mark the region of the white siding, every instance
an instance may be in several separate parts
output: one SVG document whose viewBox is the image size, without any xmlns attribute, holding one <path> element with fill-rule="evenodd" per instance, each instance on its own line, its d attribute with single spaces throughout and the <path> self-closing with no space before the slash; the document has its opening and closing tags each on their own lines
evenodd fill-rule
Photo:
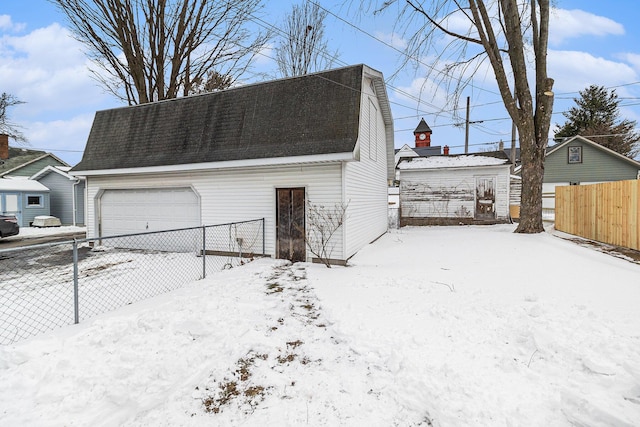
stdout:
<svg viewBox="0 0 640 427">
<path fill-rule="evenodd" d="M 496 176 L 496 203 L 495 207 L 497 219 L 506 219 L 509 215 L 509 191 L 510 179 L 509 166 L 505 167 L 485 167 L 479 168 L 403 170 L 400 171 L 400 194 L 401 216 L 407 218 L 444 218 L 473 217 L 475 210 L 475 197 L 476 177 Z"/>
<path fill-rule="evenodd" d="M 363 93 L 359 140 L 361 147 L 366 146 L 369 150 L 360 152 L 360 162 L 345 163 L 345 202 L 349 204 L 344 231 L 347 243 L 345 253 L 347 258 L 351 256 L 364 246 L 386 232 L 388 225 L 388 209 L 387 150 L 385 126 L 377 99 L 366 78 L 363 87 Z"/>
<path fill-rule="evenodd" d="M 200 197 L 202 223 L 208 225 L 265 218 L 266 252 L 275 257 L 275 234 L 276 188 L 295 187 L 304 187 L 306 191 L 306 198 L 316 203 L 331 206 L 342 201 L 342 173 L 340 163 L 325 164 L 236 169 L 165 174 L 134 175 L 102 177 L 88 177 L 87 232 L 88 236 L 95 237 L 97 224 L 95 214 L 96 207 L 99 202 L 96 197 L 101 189 L 117 189 L 187 187 L 191 186 Z M 336 246 L 332 258 L 343 259 L 343 246 L 342 235 L 337 235 Z"/>
</svg>

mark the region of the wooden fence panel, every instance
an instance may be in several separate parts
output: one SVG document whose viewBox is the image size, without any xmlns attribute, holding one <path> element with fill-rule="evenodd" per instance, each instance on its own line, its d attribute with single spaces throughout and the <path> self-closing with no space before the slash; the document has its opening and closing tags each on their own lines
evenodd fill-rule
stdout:
<svg viewBox="0 0 640 427">
<path fill-rule="evenodd" d="M 628 180 L 589 185 L 569 186 L 556 187 L 555 216 L 555 228 L 560 231 L 598 241 L 624 247 L 640 250 L 640 228 L 638 224 L 640 220 L 640 180 Z"/>
</svg>

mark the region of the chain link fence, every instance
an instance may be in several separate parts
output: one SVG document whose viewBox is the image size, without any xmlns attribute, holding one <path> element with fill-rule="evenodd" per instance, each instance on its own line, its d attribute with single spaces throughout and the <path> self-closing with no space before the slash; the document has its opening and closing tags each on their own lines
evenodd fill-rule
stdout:
<svg viewBox="0 0 640 427">
<path fill-rule="evenodd" d="M 205 278 L 208 274 L 241 265 L 265 254 L 264 219 L 218 225 L 78 240 L 17 248 L 0 251 L 0 345 L 6 345 L 53 329 L 80 322 L 95 316 L 178 288 L 190 282 Z"/>
</svg>

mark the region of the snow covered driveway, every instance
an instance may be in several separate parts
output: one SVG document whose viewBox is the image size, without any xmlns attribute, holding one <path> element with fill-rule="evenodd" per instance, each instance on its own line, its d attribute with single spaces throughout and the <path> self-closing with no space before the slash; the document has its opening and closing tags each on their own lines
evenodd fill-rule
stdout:
<svg viewBox="0 0 640 427">
<path fill-rule="evenodd" d="M 213 276 L 166 295 L 135 304 L 86 323 L 0 349 L 0 425 L 75 426 L 243 425 L 446 426 L 633 426 L 640 418 L 640 266 L 546 234 L 527 236 L 513 234 L 513 225 L 482 227 L 440 227 L 404 228 L 386 235 L 354 256 L 349 267 L 327 269 L 320 265 L 261 260 Z"/>
</svg>

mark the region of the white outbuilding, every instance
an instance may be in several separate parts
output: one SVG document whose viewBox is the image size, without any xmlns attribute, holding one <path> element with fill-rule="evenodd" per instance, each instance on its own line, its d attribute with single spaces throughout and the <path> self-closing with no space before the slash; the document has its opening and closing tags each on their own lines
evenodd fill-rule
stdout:
<svg viewBox="0 0 640 427">
<path fill-rule="evenodd" d="M 400 187 L 400 225 L 433 225 L 509 222 L 510 162 L 503 151 L 468 154 L 402 158 L 398 164 Z"/>
<path fill-rule="evenodd" d="M 87 199 L 86 214 L 87 236 L 93 237 L 241 221 L 265 218 L 265 251 L 267 255 L 299 261 L 311 261 L 313 257 L 304 243 L 304 235 L 308 230 L 308 206 L 347 206 L 346 221 L 333 238 L 331 259 L 338 264 L 344 262 L 361 248 L 387 231 L 387 185 L 394 176 L 394 149 L 392 116 L 382 74 L 366 65 L 356 65 L 314 74 L 242 86 L 216 92 L 97 112 L 81 162 L 72 169 L 74 175 L 86 177 Z"/>
</svg>

